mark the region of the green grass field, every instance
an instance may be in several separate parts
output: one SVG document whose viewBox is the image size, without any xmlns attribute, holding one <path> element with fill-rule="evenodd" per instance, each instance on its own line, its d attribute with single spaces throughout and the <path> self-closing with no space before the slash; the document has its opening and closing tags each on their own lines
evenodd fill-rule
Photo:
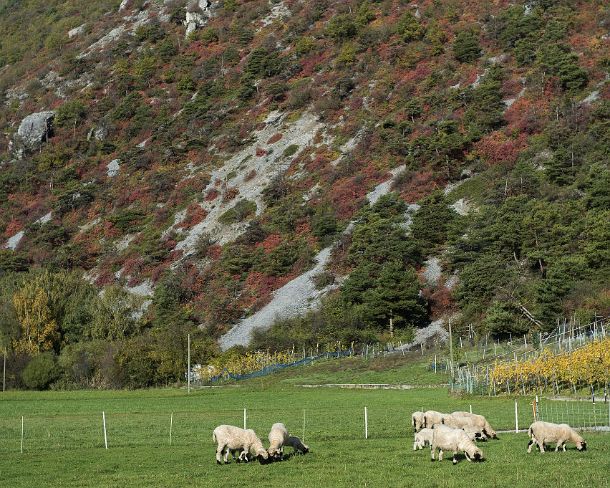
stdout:
<svg viewBox="0 0 610 488">
<path fill-rule="evenodd" d="M 241 384 L 195 390 L 189 395 L 183 390 L 44 392 L 5 392 L 0 402 L 0 486 L 13 488 L 40 486 L 142 486 L 226 486 L 351 487 L 448 486 L 542 486 L 607 486 L 610 469 L 610 434 L 585 433 L 589 450 L 583 454 L 572 448 L 565 453 L 526 454 L 527 437 L 525 433 L 500 435 L 500 440 L 481 444 L 487 461 L 478 465 L 463 460 L 455 467 L 450 460 L 431 464 L 429 450 L 412 451 L 412 433 L 409 425 L 411 412 L 422 408 L 449 411 L 467 409 L 472 404 L 474 411 L 485 414 L 497 430 L 514 428 L 514 398 L 453 397 L 443 387 L 408 390 L 346 390 L 330 388 L 312 389 L 293 386 L 323 377 L 329 382 L 345 382 L 349 373 L 335 360 Z M 305 441 L 312 450 L 310 454 L 267 465 L 255 463 L 216 466 L 211 435 L 214 426 L 224 423 L 242 426 L 244 406 L 248 414 L 248 427 L 255 429 L 264 442 L 272 422 L 283 421 L 295 435 L 303 436 L 303 411 L 305 415 Z M 351 363 L 353 378 L 368 378 L 368 382 L 385 382 L 400 377 L 402 383 L 429 383 L 430 378 L 421 363 L 388 364 L 385 370 L 380 362 L 363 365 Z M 522 429 L 531 422 L 530 398 L 519 399 Z M 101 411 L 106 411 L 109 449 L 104 449 Z M 363 407 L 368 407 L 370 439 L 364 440 Z M 21 415 L 25 418 L 24 454 L 20 453 Z M 174 421 L 171 446 L 169 442 L 170 416 L 173 412 Z"/>
</svg>

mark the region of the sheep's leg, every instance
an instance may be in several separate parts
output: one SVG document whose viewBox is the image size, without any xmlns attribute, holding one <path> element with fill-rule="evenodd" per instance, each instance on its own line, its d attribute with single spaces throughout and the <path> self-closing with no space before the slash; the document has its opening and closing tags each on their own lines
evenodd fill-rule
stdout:
<svg viewBox="0 0 610 488">
<path fill-rule="evenodd" d="M 529 443 L 528 441 L 527 453 L 531 453 L 532 448 L 534 443 L 534 439 L 530 439 Z"/>
<path fill-rule="evenodd" d="M 435 459 L 435 452 L 436 448 L 432 443 L 431 448 L 431 461 L 434 461 Z"/>
<path fill-rule="evenodd" d="M 224 449 L 224 445 L 221 445 L 219 444 L 216 451 L 216 458 L 217 464 L 222 464 L 221 460 L 221 456 Z"/>
<path fill-rule="evenodd" d="M 229 447 L 225 447 L 224 456 L 224 462 L 225 464 L 229 463 L 229 454 L 230 450 Z"/>
<path fill-rule="evenodd" d="M 457 452 L 455 451 L 453 451 L 452 463 L 455 465 L 458 461 L 457 460 Z M 470 460 L 467 455 L 466 457 L 470 462 Z"/>
<path fill-rule="evenodd" d="M 443 457 L 443 450 L 441 449 L 439 449 L 438 460 L 441 461 L 442 461 Z"/>
<path fill-rule="evenodd" d="M 414 451 L 417 450 L 418 446 L 418 444 L 416 440 L 413 445 L 413 449 Z"/>
<path fill-rule="evenodd" d="M 544 453 L 545 451 L 544 446 L 544 442 L 538 442 L 537 440 L 538 447 L 541 453 Z"/>
</svg>

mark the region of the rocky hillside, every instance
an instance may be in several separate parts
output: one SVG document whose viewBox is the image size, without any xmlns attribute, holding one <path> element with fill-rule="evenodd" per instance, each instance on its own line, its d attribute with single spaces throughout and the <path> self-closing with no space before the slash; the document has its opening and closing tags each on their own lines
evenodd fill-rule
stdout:
<svg viewBox="0 0 610 488">
<path fill-rule="evenodd" d="M 0 338 L 14 357 L 14 384 L 31 358 L 45 357 L 60 364 L 59 383 L 137 386 L 178 380 L 184 368 L 183 336 L 193 333 L 196 359 L 202 362 L 235 344 L 278 349 L 336 341 L 370 342 L 399 336 L 407 342 L 415 329 L 456 311 L 457 328 L 473 325 L 476 333 L 500 336 L 548 330 L 565 317 L 581 320 L 610 312 L 609 272 L 610 256 L 610 7 L 606 1 L 355 0 L 306 2 L 297 0 L 122 0 L 0 1 L 0 278 Z"/>
</svg>

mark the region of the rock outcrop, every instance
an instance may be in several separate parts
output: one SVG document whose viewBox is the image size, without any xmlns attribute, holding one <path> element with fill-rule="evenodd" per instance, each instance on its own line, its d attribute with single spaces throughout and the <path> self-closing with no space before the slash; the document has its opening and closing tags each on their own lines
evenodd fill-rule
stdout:
<svg viewBox="0 0 610 488">
<path fill-rule="evenodd" d="M 18 158 L 22 158 L 25 151 L 31 151 L 39 148 L 42 143 L 47 141 L 52 134 L 52 123 L 55 115 L 55 111 L 46 111 L 31 114 L 25 117 L 20 124 L 13 146 L 13 151 Z"/>
<path fill-rule="evenodd" d="M 199 0 L 198 2 L 194 2 L 187 7 L 186 17 L 184 23 L 186 27 L 185 37 L 187 37 L 198 28 L 205 26 L 210 18 L 212 17 L 212 6 L 210 0 Z"/>
</svg>

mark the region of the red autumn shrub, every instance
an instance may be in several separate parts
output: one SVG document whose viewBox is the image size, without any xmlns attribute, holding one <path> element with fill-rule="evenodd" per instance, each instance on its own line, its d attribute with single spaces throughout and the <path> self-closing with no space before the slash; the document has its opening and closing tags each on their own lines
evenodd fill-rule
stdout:
<svg viewBox="0 0 610 488">
<path fill-rule="evenodd" d="M 187 208 L 187 212 L 184 220 L 177 226 L 178 228 L 189 229 L 193 227 L 199 223 L 204 220 L 208 213 L 199 204 L 195 203 L 191 203 Z"/>
<path fill-rule="evenodd" d="M 211 188 L 206 194 L 204 198 L 204 200 L 209 202 L 214 200 L 218 197 L 219 193 L 215 188 Z"/>
<path fill-rule="evenodd" d="M 222 198 L 223 204 L 232 200 L 239 194 L 239 190 L 235 187 L 232 187 L 228 188 L 223 196 L 223 200 Z"/>
<path fill-rule="evenodd" d="M 279 234 L 271 234 L 261 242 L 255 246 L 261 248 L 267 253 L 268 253 L 279 246 L 282 242 L 282 236 Z"/>
<path fill-rule="evenodd" d="M 525 134 L 521 134 L 515 139 L 507 137 L 505 133 L 501 131 L 496 131 L 483 138 L 474 145 L 474 151 L 482 157 L 489 165 L 506 164 L 511 165 L 515 163 L 520 152 L 526 147 L 527 137 Z"/>
<path fill-rule="evenodd" d="M 8 224 L 6 228 L 4 234 L 6 238 L 11 237 L 15 234 L 22 230 L 23 226 L 20 222 L 14 219 L 12 219 Z"/>
<path fill-rule="evenodd" d="M 282 139 L 283 135 L 284 134 L 279 133 L 275 133 L 267 142 L 268 145 L 273 144 L 277 142 Z"/>
</svg>

